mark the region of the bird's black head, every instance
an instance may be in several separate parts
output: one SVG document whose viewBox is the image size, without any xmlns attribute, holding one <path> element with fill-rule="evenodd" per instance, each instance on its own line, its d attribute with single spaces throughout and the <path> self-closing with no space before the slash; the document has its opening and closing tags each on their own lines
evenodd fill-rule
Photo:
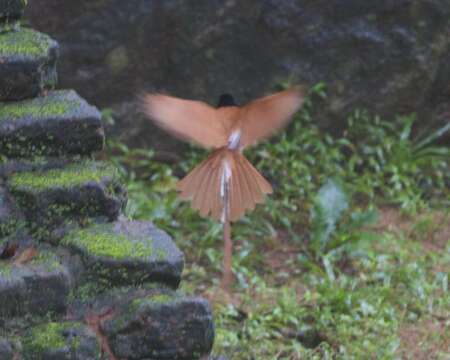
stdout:
<svg viewBox="0 0 450 360">
<path fill-rule="evenodd" d="M 237 105 L 234 100 L 233 96 L 227 93 L 226 94 L 222 94 L 219 99 L 218 105 L 217 106 L 218 108 L 222 107 L 231 106 L 237 106 Z"/>
</svg>

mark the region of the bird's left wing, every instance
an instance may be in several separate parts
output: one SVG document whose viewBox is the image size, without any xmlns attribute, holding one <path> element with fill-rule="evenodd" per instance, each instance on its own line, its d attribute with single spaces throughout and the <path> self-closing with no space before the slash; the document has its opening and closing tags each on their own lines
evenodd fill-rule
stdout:
<svg viewBox="0 0 450 360">
<path fill-rule="evenodd" d="M 142 97 L 142 104 L 144 113 L 158 126 L 175 136 L 183 140 L 194 142 L 207 148 L 217 148 L 226 145 L 228 132 L 227 127 L 224 123 L 221 116 L 218 116 L 217 110 L 203 102 L 199 101 L 186 100 L 170 96 L 159 94 L 144 94 Z"/>
<path fill-rule="evenodd" d="M 240 142 L 240 147 L 245 147 L 254 144 L 263 139 L 268 137 L 286 125 L 295 113 L 299 110 L 303 103 L 306 91 L 304 87 L 299 86 L 283 91 L 252 101 L 240 109 L 240 127 L 242 131 Z"/>
</svg>

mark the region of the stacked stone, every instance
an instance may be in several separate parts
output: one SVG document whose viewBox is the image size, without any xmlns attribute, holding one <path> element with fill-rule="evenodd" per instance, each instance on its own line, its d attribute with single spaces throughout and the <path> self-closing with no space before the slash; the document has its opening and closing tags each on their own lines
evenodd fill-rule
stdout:
<svg viewBox="0 0 450 360">
<path fill-rule="evenodd" d="M 54 90 L 57 78 L 58 44 L 46 35 L 19 26 L 18 22 L 26 5 L 26 0 L 0 0 L 0 359 L 75 359 L 79 360 L 102 359 L 204 359 L 211 350 L 214 334 L 211 312 L 208 303 L 202 299 L 183 296 L 177 291 L 184 262 L 183 256 L 168 235 L 148 222 L 128 221 L 121 216 L 127 198 L 116 169 L 109 164 L 92 160 L 92 154 L 103 148 L 104 134 L 99 111 L 71 90 Z"/>
</svg>

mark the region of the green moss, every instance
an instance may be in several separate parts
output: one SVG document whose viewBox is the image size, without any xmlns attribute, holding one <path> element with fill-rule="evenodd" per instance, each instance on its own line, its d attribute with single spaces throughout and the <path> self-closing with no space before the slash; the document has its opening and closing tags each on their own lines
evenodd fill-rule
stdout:
<svg viewBox="0 0 450 360">
<path fill-rule="evenodd" d="M 73 164 L 61 169 L 54 169 L 42 172 L 24 172 L 13 175 L 10 179 L 10 184 L 13 189 L 22 189 L 26 188 L 36 190 L 43 190 L 56 187 L 68 188 L 90 182 L 99 182 L 108 177 L 115 177 L 117 171 L 113 167 L 103 163 L 87 162 L 77 164 Z"/>
<path fill-rule="evenodd" d="M 15 20 L 11 20 L 7 19 L 6 21 L 2 22 L 0 22 L 0 33 L 3 33 L 13 31 L 18 31 L 20 27 L 20 22 Z"/>
<path fill-rule="evenodd" d="M 153 251 L 150 240 L 148 238 L 146 244 L 136 241 L 132 241 L 125 236 L 120 234 L 116 234 L 103 226 L 100 225 L 92 228 L 75 231 L 64 238 L 61 243 L 64 245 L 72 245 L 76 247 L 80 247 L 87 252 L 96 256 L 101 256 L 110 257 L 116 259 L 134 258 L 135 259 L 145 259 L 152 255 Z"/>
<path fill-rule="evenodd" d="M 0 261 L 0 276 L 3 277 L 7 277 L 7 278 L 11 276 L 12 267 L 9 263 L 2 261 Z"/>
<path fill-rule="evenodd" d="M 41 357 L 46 351 L 60 349 L 69 346 L 74 349 L 79 345 L 79 341 L 64 337 L 64 332 L 69 329 L 76 329 L 82 326 L 80 323 L 64 322 L 60 323 L 54 322 L 50 322 L 50 323 L 39 325 L 31 329 L 25 337 L 24 340 L 24 346 L 26 353 L 33 356 L 33 359 L 41 359 Z"/>
<path fill-rule="evenodd" d="M 67 324 L 61 323 L 57 323 L 53 322 L 47 324 L 38 326 L 34 328 L 31 332 L 31 338 L 30 345 L 38 350 L 50 349 L 56 349 L 64 347 L 66 345 L 65 340 L 61 332 L 67 328 Z"/>
<path fill-rule="evenodd" d="M 8 220 L 1 222 L 0 223 L 0 245 L 2 242 L 1 238 L 3 238 L 11 234 L 19 228 L 19 224 L 20 222 L 15 219 L 8 219 Z"/>
<path fill-rule="evenodd" d="M 143 304 L 151 303 L 162 304 L 170 302 L 176 299 L 175 298 L 175 297 L 171 295 L 165 294 L 157 294 L 155 295 L 149 295 L 145 297 L 141 298 L 137 298 L 132 301 L 130 305 L 134 312 L 137 308 L 138 308 Z"/>
<path fill-rule="evenodd" d="M 3 103 L 0 109 L 0 121 L 5 120 L 12 120 L 27 117 L 42 118 L 46 118 L 63 115 L 77 107 L 79 103 L 75 101 L 63 101 L 53 100 L 50 98 L 35 98 L 37 99 L 11 103 Z"/>
<path fill-rule="evenodd" d="M 166 294 L 160 294 L 158 295 L 152 296 L 147 299 L 151 301 L 151 302 L 160 303 L 166 303 L 171 301 L 175 298 L 174 297 Z"/>
<path fill-rule="evenodd" d="M 61 268 L 61 264 L 57 256 L 53 253 L 46 251 L 39 251 L 36 257 L 35 256 L 29 264 L 33 266 L 35 265 L 39 266 L 43 266 L 49 271 L 57 270 L 57 269 Z"/>
<path fill-rule="evenodd" d="M 0 57 L 5 56 L 46 56 L 52 43 L 52 39 L 46 35 L 29 29 L 22 29 L 19 31 L 13 31 L 0 34 Z"/>
<path fill-rule="evenodd" d="M 45 270 L 50 272 L 61 268 L 62 266 L 57 256 L 53 253 L 43 250 L 39 250 L 37 255 L 29 262 L 25 265 L 30 266 L 38 266 L 42 269 L 43 267 Z M 6 277 L 10 277 L 15 266 L 17 266 L 8 261 L 0 261 L 0 276 Z"/>
<path fill-rule="evenodd" d="M 158 260 L 164 260 L 166 259 L 168 254 L 167 253 L 164 249 L 157 249 L 156 252 L 156 256 Z"/>
</svg>

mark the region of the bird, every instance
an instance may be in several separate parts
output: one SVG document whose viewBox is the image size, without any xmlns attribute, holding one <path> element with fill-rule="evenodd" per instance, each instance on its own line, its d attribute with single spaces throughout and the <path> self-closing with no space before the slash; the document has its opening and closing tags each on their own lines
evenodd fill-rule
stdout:
<svg viewBox="0 0 450 360">
<path fill-rule="evenodd" d="M 206 158 L 182 179 L 178 182 L 176 187 L 181 199 L 191 201 L 191 206 L 199 211 L 202 217 L 211 217 L 223 224 L 224 247 L 223 270 L 221 287 L 228 291 L 232 281 L 232 257 L 231 222 L 237 221 L 247 212 L 254 210 L 255 206 L 264 202 L 265 197 L 273 192 L 272 186 L 244 156 L 243 150 L 269 137 L 287 125 L 294 115 L 303 105 L 307 88 L 299 85 L 276 93 L 256 99 L 240 106 L 235 101 L 234 96 L 226 92 L 220 96 L 217 105 L 214 107 L 202 101 L 184 99 L 159 93 L 143 93 L 140 97 L 140 102 L 143 113 L 157 126 L 178 139 L 199 145 L 211 151 Z"/>
</svg>

